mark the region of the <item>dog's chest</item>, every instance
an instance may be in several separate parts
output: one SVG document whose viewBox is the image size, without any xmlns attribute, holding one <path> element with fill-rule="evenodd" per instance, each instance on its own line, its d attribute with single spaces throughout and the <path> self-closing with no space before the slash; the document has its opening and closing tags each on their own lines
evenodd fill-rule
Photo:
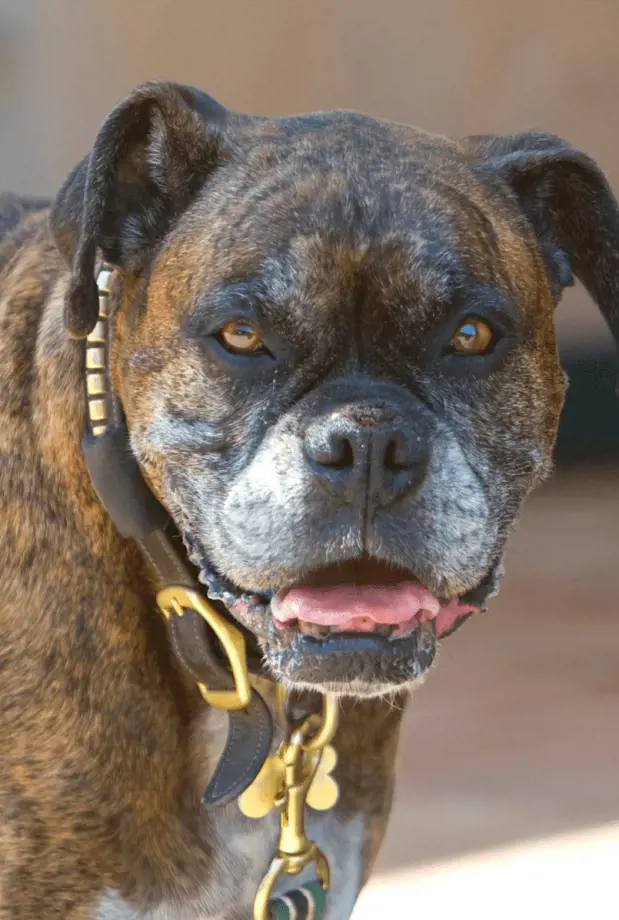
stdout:
<svg viewBox="0 0 619 920">
<path fill-rule="evenodd" d="M 275 814 L 254 823 L 244 818 L 235 803 L 220 810 L 217 821 L 212 824 L 214 847 L 214 867 L 198 896 L 184 898 L 182 893 L 149 911 L 138 911 L 111 890 L 104 893 L 94 920 L 250 920 L 255 895 L 275 850 L 278 828 Z M 309 815 L 309 834 L 325 852 L 330 862 L 332 881 L 328 901 L 327 920 L 341 920 L 350 916 L 362 883 L 364 842 L 366 830 L 364 820 L 359 817 L 343 822 L 335 810 L 327 815 Z M 311 869 L 306 875 L 281 880 L 273 893 L 280 895 L 290 888 L 298 887 L 313 877 Z"/>
<path fill-rule="evenodd" d="M 252 906 L 258 887 L 266 872 L 277 847 L 279 826 L 278 814 L 274 812 L 260 820 L 247 819 L 241 812 L 236 801 L 228 805 L 207 810 L 203 814 L 203 837 L 212 855 L 207 878 L 194 880 L 196 885 L 190 895 L 177 886 L 172 895 L 153 909 L 146 910 L 131 906 L 114 891 L 108 890 L 102 896 L 94 920 L 248 920 L 252 915 Z M 308 813 L 308 834 L 325 852 L 331 865 L 333 889 L 329 899 L 329 918 L 348 917 L 361 884 L 362 858 L 365 835 L 365 823 L 360 817 L 343 821 L 336 808 L 328 813 Z M 200 790 L 206 786 L 225 743 L 228 717 L 211 709 L 194 727 L 193 742 Z M 275 892 L 280 894 L 303 883 L 314 875 L 310 870 L 306 875 L 283 879 Z"/>
<path fill-rule="evenodd" d="M 227 805 L 203 810 L 201 835 L 211 854 L 207 879 L 193 879 L 193 892 L 186 892 L 172 880 L 173 894 L 154 909 L 146 910 L 131 906 L 114 891 L 106 891 L 103 896 L 95 920 L 234 920 L 250 916 L 254 897 L 277 846 L 278 820 L 275 812 L 260 821 L 245 818 L 235 801 Z M 211 708 L 195 722 L 192 741 L 192 752 L 197 780 L 196 789 L 196 801 L 207 784 L 225 744 L 228 716 Z"/>
</svg>

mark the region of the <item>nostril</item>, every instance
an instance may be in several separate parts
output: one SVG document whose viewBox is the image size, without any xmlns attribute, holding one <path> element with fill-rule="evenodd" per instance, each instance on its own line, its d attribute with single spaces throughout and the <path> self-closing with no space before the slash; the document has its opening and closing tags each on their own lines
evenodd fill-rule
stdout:
<svg viewBox="0 0 619 920">
<path fill-rule="evenodd" d="M 404 445 L 399 439 L 393 438 L 387 443 L 384 458 L 384 464 L 386 469 L 391 472 L 400 472 L 410 468 L 412 464 Z"/>
<path fill-rule="evenodd" d="M 334 471 L 350 470 L 355 466 L 356 458 L 355 446 L 348 435 L 336 432 L 332 432 L 325 434 L 311 432 L 306 441 L 306 452 L 309 459 L 314 463 Z"/>
<path fill-rule="evenodd" d="M 375 458 L 380 464 L 382 460 L 382 474 L 384 478 L 384 485 L 387 490 L 395 495 L 403 492 L 421 483 L 425 476 L 429 459 L 428 447 L 422 441 L 418 441 L 397 432 L 386 438 L 384 450 L 377 445 L 378 453 Z"/>
<path fill-rule="evenodd" d="M 397 473 L 404 471 L 409 471 L 422 466 L 427 463 L 428 457 L 427 452 L 424 447 L 420 444 L 413 446 L 406 438 L 397 436 L 389 439 L 386 445 L 383 458 L 384 467 L 388 472 Z"/>
<path fill-rule="evenodd" d="M 329 449 L 321 452 L 316 458 L 318 462 L 325 466 L 340 470 L 353 468 L 355 460 L 353 447 L 349 439 L 341 436 L 335 436 L 330 439 Z"/>
</svg>

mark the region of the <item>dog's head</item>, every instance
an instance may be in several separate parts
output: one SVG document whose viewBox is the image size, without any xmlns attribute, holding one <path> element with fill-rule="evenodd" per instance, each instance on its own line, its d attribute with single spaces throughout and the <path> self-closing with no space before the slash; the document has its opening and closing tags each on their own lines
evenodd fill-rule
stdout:
<svg viewBox="0 0 619 920">
<path fill-rule="evenodd" d="M 449 140 L 345 111 L 271 120 L 235 115 L 192 88 L 152 83 L 135 91 L 105 120 L 91 154 L 72 173 L 56 201 L 52 221 L 58 246 L 73 268 L 65 315 L 70 332 L 83 337 L 95 323 L 97 307 L 93 273 L 97 251 L 121 270 L 122 295 L 114 329 L 113 374 L 128 420 L 132 447 L 154 491 L 174 517 L 213 592 L 220 592 L 234 616 L 257 637 L 270 668 L 282 681 L 348 693 L 371 694 L 409 684 L 432 664 L 437 639 L 481 605 L 495 578 L 507 535 L 527 494 L 548 473 L 565 387 L 553 331 L 553 310 L 574 272 L 586 285 L 617 332 L 619 280 L 619 209 L 597 165 L 556 137 L 534 133 Z"/>
</svg>

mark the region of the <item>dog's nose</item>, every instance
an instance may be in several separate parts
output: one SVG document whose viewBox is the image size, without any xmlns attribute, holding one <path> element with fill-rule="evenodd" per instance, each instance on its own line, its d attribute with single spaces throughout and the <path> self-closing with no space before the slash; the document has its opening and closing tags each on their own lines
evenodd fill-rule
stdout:
<svg viewBox="0 0 619 920">
<path fill-rule="evenodd" d="M 367 500 L 376 507 L 384 507 L 411 490 L 418 488 L 424 480 L 429 460 L 429 446 L 408 431 L 402 419 L 394 419 L 369 425 L 337 415 L 327 418 L 319 418 L 310 424 L 305 434 L 305 451 L 307 461 L 318 481 L 351 503 Z"/>
</svg>

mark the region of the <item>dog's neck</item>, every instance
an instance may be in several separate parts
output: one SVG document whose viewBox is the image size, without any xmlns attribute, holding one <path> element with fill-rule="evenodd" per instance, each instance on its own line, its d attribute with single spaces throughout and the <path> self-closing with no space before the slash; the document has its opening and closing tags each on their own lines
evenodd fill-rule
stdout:
<svg viewBox="0 0 619 920">
<path fill-rule="evenodd" d="M 68 280 L 67 272 L 59 273 L 59 255 L 50 247 L 43 262 L 40 246 L 31 246 L 39 259 L 30 263 L 25 251 L 15 272 L 13 301 L 3 305 L 8 318 L 0 345 L 0 356 L 4 368 L 0 407 L 0 439 L 6 439 L 7 449 L 20 462 L 2 466 L 0 485 L 7 504 L 3 510 L 1 547 L 4 594 L 16 610 L 27 607 L 38 621 L 40 641 L 52 643 L 78 619 L 87 631 L 90 624 L 115 635 L 127 647 L 152 642 L 157 649 L 155 658 L 167 676 L 176 674 L 154 598 L 157 590 L 154 576 L 134 542 L 120 537 L 94 491 L 81 449 L 84 421 L 82 343 L 70 340 L 63 325 L 63 309 Z M 196 690 L 172 677 L 177 692 L 182 685 L 193 700 Z M 62 609 L 50 607 L 50 596 Z M 43 224 L 36 235 L 40 238 L 46 232 Z M 58 589 L 66 582 L 66 593 Z"/>
</svg>

